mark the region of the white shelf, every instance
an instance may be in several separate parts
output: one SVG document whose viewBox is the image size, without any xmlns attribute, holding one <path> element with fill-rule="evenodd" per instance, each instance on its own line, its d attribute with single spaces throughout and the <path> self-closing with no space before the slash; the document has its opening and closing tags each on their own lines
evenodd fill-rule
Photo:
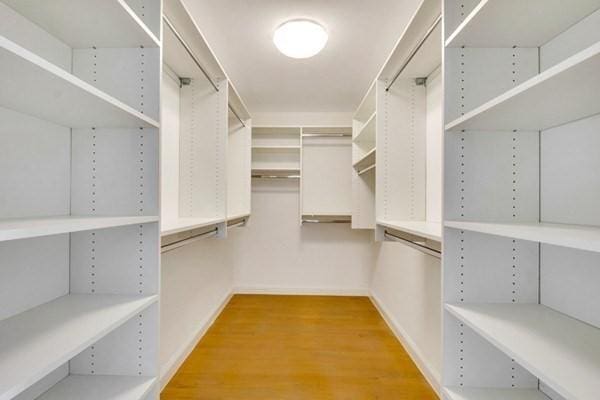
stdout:
<svg viewBox="0 0 600 400">
<path fill-rule="evenodd" d="M 301 147 L 298 145 L 253 145 L 251 150 L 264 151 L 283 151 L 300 150 Z"/>
<path fill-rule="evenodd" d="M 442 238 L 442 224 L 438 222 L 418 221 L 380 221 L 376 224 L 389 228 L 436 241 L 441 242 Z"/>
<path fill-rule="evenodd" d="M 0 322 L 0 400 L 9 400 L 67 361 L 158 300 L 158 296 L 85 295 L 73 294 L 64 296 Z"/>
<path fill-rule="evenodd" d="M 230 215 L 227 217 L 227 221 L 237 220 L 238 219 L 251 217 L 249 216 L 252 214 L 248 213 L 244 213 L 240 214 Z"/>
<path fill-rule="evenodd" d="M 29 238 L 74 232 L 107 228 L 156 222 L 159 220 L 157 216 L 126 216 L 122 217 L 100 216 L 58 216 L 54 217 L 27 218 L 19 219 L 6 219 L 0 220 L 0 242 L 4 241 Z"/>
<path fill-rule="evenodd" d="M 580 0 L 568 3 L 566 8 L 564 0 L 501 0 L 482 0 L 447 39 L 446 46 L 451 47 L 464 47 L 508 48 L 513 46 L 524 47 L 540 47 L 600 7 L 600 2 L 596 0 Z"/>
<path fill-rule="evenodd" d="M 224 218 L 209 218 L 187 217 L 182 217 L 178 219 L 170 221 L 161 221 L 161 236 L 165 236 L 187 231 L 198 229 L 225 222 L 227 220 Z"/>
<path fill-rule="evenodd" d="M 560 395 L 568 399 L 595 399 L 600 391 L 600 329 L 584 323 L 541 305 L 535 304 L 486 304 L 454 305 L 446 304 L 446 310 L 532 373 Z"/>
<path fill-rule="evenodd" d="M 358 142 L 375 142 L 376 126 L 376 112 L 374 112 L 365 123 L 361 129 L 357 134 L 353 140 L 353 141 Z"/>
<path fill-rule="evenodd" d="M 159 123 L 49 62 L 0 35 L 0 102 L 0 106 L 33 116 L 64 126 L 74 128 L 107 127 L 118 128 L 158 127 Z"/>
<path fill-rule="evenodd" d="M 35 400 L 79 400 L 83 399 L 88 400 L 144 400 L 157 383 L 157 379 L 146 377 L 114 376 L 82 375 L 69 375 Z"/>
<path fill-rule="evenodd" d="M 133 48 L 141 46 L 150 47 L 159 47 L 159 41 L 156 37 L 131 9 L 124 0 L 110 0 L 106 1 L 88 0 L 54 0 L 50 1 L 26 0 L 2 0 L 9 6 L 48 32 L 73 48 L 89 48 L 93 46 L 111 48 Z"/>
<path fill-rule="evenodd" d="M 496 130 L 505 131 L 514 129 L 539 131 L 590 116 L 600 112 L 600 73 L 600 41 L 573 56 L 469 112 L 446 125 L 446 130 Z"/>
<path fill-rule="evenodd" d="M 451 228 L 459 229 L 512 238 L 537 242 L 583 250 L 600 252 L 600 228 L 587 226 L 543 223 L 490 223 L 474 222 L 446 221 L 445 226 Z"/>
<path fill-rule="evenodd" d="M 368 152 L 361 158 L 356 162 L 352 166 L 359 172 L 365 169 L 370 166 L 375 165 L 376 157 L 376 148 L 374 148 Z"/>
<path fill-rule="evenodd" d="M 535 389 L 506 389 L 484 388 L 444 388 L 444 392 L 449 400 L 549 400 L 549 398 L 539 391 Z"/>
</svg>

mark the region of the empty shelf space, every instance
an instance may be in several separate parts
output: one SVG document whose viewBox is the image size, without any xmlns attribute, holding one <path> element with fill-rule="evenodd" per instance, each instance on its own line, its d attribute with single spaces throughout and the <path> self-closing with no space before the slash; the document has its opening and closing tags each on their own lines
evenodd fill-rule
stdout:
<svg viewBox="0 0 600 400">
<path fill-rule="evenodd" d="M 417 221 L 377 221 L 377 224 L 392 229 L 408 233 L 413 235 L 440 242 L 442 238 L 442 224 L 439 222 Z"/>
<path fill-rule="evenodd" d="M 141 224 L 155 222 L 159 220 L 157 216 L 124 216 L 120 217 L 100 216 L 57 216 L 55 217 L 8 219 L 0 220 L 0 241 L 4 241 L 31 238 L 59 234 L 124 226 Z"/>
<path fill-rule="evenodd" d="M 446 47 L 458 47 L 462 46 L 471 47 L 506 48 L 514 46 L 523 47 L 540 47 L 600 7 L 600 2 L 596 0 L 582 0 L 571 2 L 567 8 L 563 0 L 501 0 L 482 0 L 446 40 Z"/>
<path fill-rule="evenodd" d="M 445 226 L 451 228 L 472 231 L 487 234 L 531 241 L 566 247 L 582 250 L 600 252 L 600 228 L 587 226 L 544 223 L 490 223 L 476 222 L 446 221 Z"/>
<path fill-rule="evenodd" d="M 95 0 L 56 0 L 50 1 L 24 0 L 2 0 L 16 11 L 68 45 L 73 48 L 109 47 L 132 48 L 141 46 L 150 47 L 159 47 L 160 43 L 156 37 L 133 11 L 124 0 L 99 1 Z"/>
<path fill-rule="evenodd" d="M 359 172 L 365 169 L 370 166 L 374 165 L 376 160 L 376 149 L 374 148 L 368 152 L 361 158 L 356 162 L 352 166 Z"/>
<path fill-rule="evenodd" d="M 376 126 L 376 113 L 374 112 L 358 132 L 354 139 L 357 143 L 359 141 L 366 142 L 375 142 Z"/>
<path fill-rule="evenodd" d="M 528 130 L 539 131 L 587 117 L 600 112 L 600 59 L 600 41 L 593 45 L 497 97 L 487 102 L 446 125 L 446 130 L 497 130 L 501 131 L 518 130 Z"/>
<path fill-rule="evenodd" d="M 587 324 L 538 304 L 464 304 L 456 305 L 446 304 L 446 310 L 532 373 L 560 395 L 568 399 L 595 399 L 600 390 L 600 329 Z"/>
<path fill-rule="evenodd" d="M 227 220 L 224 218 L 208 218 L 186 217 L 182 217 L 178 219 L 170 221 L 161 221 L 161 236 L 165 236 L 187 231 L 208 227 L 212 225 L 216 225 L 224 222 Z"/>
<path fill-rule="evenodd" d="M 81 294 L 74 294 L 61 297 L 0 322 L 0 400 L 11 399 L 43 377 L 85 349 L 158 300 L 158 296 L 89 295 Z"/>
<path fill-rule="evenodd" d="M 82 399 L 91 400 L 144 400 L 157 383 L 156 378 L 144 377 L 116 376 L 74 375 L 69 375 L 35 400 L 78 400 Z"/>
<path fill-rule="evenodd" d="M 549 400 L 549 398 L 536 389 L 511 389 L 489 388 L 444 388 L 444 393 L 449 400 Z"/>
<path fill-rule="evenodd" d="M 123 128 L 158 127 L 159 123 L 69 73 L 5 38 L 0 36 L 0 98 L 0 106 L 64 126 L 74 128 L 88 128 L 92 127 L 105 128 Z"/>
</svg>

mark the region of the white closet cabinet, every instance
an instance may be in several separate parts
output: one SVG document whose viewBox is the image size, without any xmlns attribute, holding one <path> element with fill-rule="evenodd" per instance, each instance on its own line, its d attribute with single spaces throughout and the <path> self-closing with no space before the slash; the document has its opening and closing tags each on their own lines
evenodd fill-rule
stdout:
<svg viewBox="0 0 600 400">
<path fill-rule="evenodd" d="M 600 102 L 600 1 L 445 1 L 445 86 L 444 307 L 444 390 L 447 399 L 596 399 L 600 390 L 600 296 L 597 288 L 600 281 L 600 216 L 597 205 L 600 194 L 599 156 Z"/>
<path fill-rule="evenodd" d="M 44 2 L 29 0 L 4 0 L 0 2 L 0 380 L 0 399 L 158 399 L 156 380 L 158 371 L 159 213 L 158 177 L 160 62 L 160 0 L 102 1 L 65 0 Z"/>
<path fill-rule="evenodd" d="M 219 237 L 226 237 L 227 227 L 230 223 L 246 220 L 250 214 L 250 153 L 251 119 L 244 104 L 185 7 L 179 0 L 166 0 L 164 4 L 163 88 L 162 107 L 165 125 L 162 131 L 163 191 L 161 231 L 164 245 L 183 243 L 186 239 L 207 233 L 217 233 Z"/>
</svg>

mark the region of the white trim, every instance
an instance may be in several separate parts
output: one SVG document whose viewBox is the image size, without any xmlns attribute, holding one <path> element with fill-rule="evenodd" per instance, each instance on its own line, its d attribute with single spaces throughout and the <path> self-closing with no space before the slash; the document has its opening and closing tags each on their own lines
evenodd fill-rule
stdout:
<svg viewBox="0 0 600 400">
<path fill-rule="evenodd" d="M 160 388 L 161 392 L 167 385 L 181 366 L 189 356 L 193 350 L 215 321 L 222 312 L 233 296 L 234 292 L 228 292 L 221 301 L 218 307 L 206 318 L 204 322 L 200 324 L 199 329 L 192 334 L 189 340 L 184 343 L 171 357 L 165 365 L 161 367 L 160 376 Z"/>
<path fill-rule="evenodd" d="M 233 289 L 234 294 L 253 294 L 276 295 L 310 295 L 333 296 L 369 296 L 369 289 L 367 288 L 346 289 L 334 288 L 315 288 L 293 287 L 265 286 L 238 286 Z"/>
<path fill-rule="evenodd" d="M 371 301 L 389 327 L 415 363 L 425 378 L 441 399 L 441 378 L 440 374 L 426 359 L 416 344 L 398 322 L 372 291 L 369 296 Z"/>
</svg>

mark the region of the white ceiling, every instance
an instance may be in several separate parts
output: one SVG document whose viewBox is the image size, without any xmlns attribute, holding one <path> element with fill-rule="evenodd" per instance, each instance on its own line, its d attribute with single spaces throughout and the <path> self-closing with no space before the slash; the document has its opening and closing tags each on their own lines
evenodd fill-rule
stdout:
<svg viewBox="0 0 600 400">
<path fill-rule="evenodd" d="M 251 112 L 315 112 L 354 111 L 417 7 L 419 0 L 183 0 L 229 75 Z M 272 35 L 275 28 L 285 21 L 294 18 L 310 18 L 323 24 L 329 32 L 329 40 L 324 50 L 313 58 L 302 60 L 291 59 L 278 52 L 272 41 Z"/>
</svg>

